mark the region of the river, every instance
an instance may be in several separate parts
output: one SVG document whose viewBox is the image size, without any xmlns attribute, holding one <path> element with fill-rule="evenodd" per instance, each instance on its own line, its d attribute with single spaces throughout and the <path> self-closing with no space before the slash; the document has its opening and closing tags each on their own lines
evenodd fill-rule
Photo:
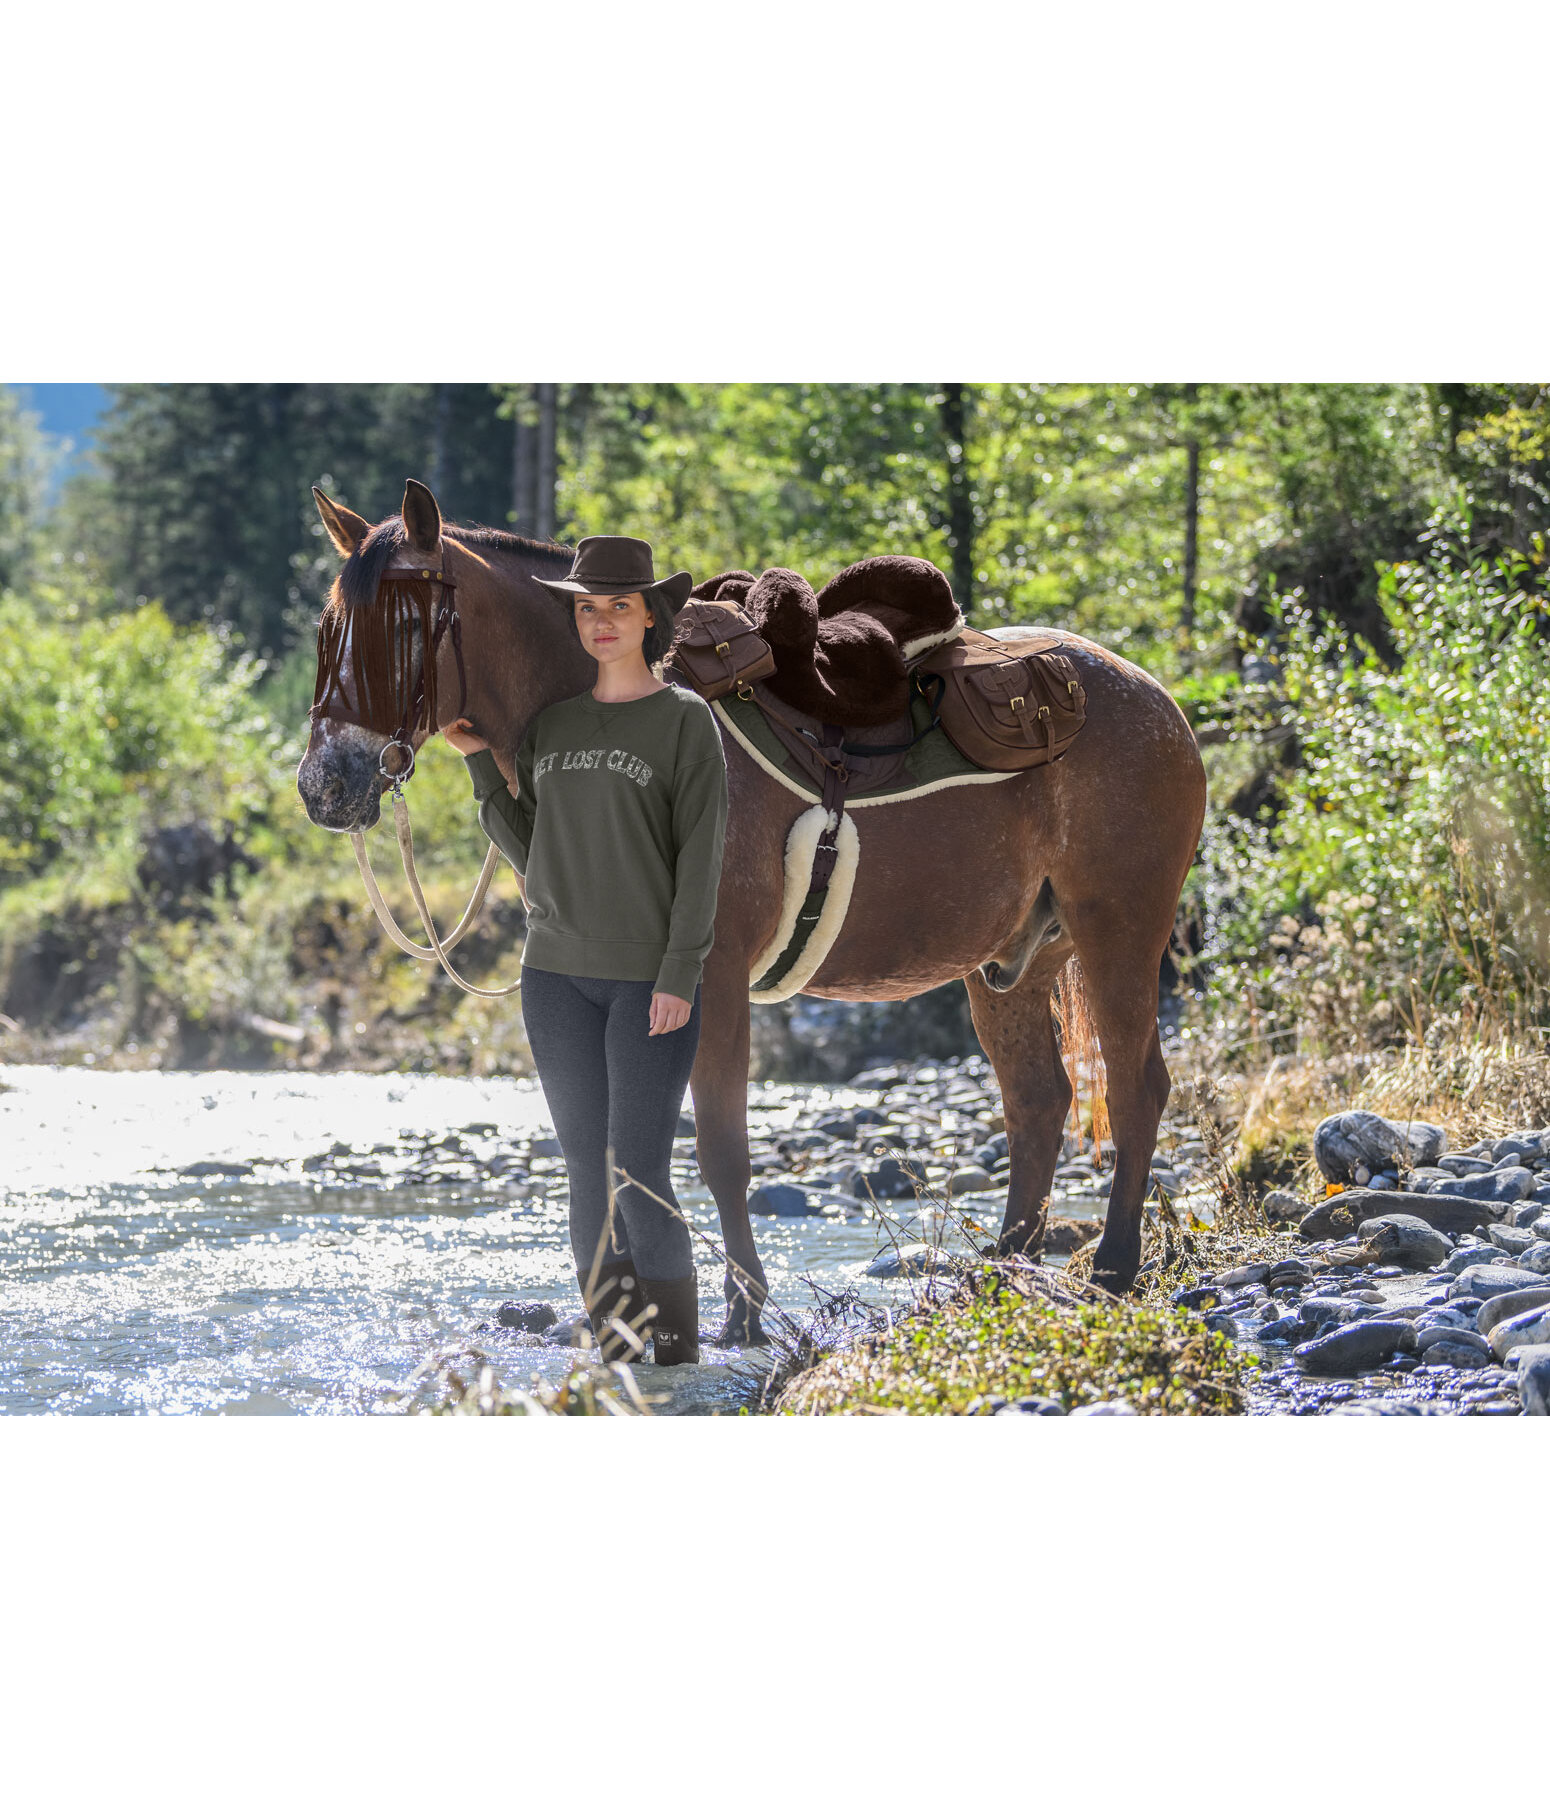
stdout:
<svg viewBox="0 0 1550 1800">
<path fill-rule="evenodd" d="M 494 1327 L 494 1308 L 505 1299 L 551 1300 L 564 1315 L 578 1306 L 568 1244 L 562 1163 L 539 1161 L 515 1181 L 508 1166 L 513 1143 L 552 1128 L 535 1082 L 408 1075 L 128 1071 L 0 1066 L 0 1413 L 348 1414 L 405 1412 L 429 1356 L 482 1353 L 504 1387 L 528 1387 L 566 1372 L 571 1352 Z M 867 1300 L 898 1303 L 901 1289 L 857 1279 L 888 1236 L 875 1216 L 760 1218 L 754 1224 L 775 1302 L 804 1314 L 816 1298 L 804 1275 L 832 1288 L 855 1282 Z M 699 1368 L 642 1371 L 642 1385 L 660 1412 L 722 1413 L 755 1403 L 768 1355 L 707 1350 Z M 765 1131 L 780 1131 L 825 1106 L 845 1107 L 876 1098 L 860 1090 L 755 1082 L 749 1106 Z M 714 1205 L 688 1161 L 674 1175 L 690 1224 L 720 1241 Z M 720 1274 L 712 1251 L 698 1250 L 704 1323 L 721 1318 Z M 892 1206 L 901 1224 L 913 1218 L 913 1202 Z"/>
</svg>

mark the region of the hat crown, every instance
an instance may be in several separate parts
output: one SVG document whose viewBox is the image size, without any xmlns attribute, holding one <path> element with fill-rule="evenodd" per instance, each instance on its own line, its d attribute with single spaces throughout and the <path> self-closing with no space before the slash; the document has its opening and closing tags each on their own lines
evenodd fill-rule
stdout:
<svg viewBox="0 0 1550 1800">
<path fill-rule="evenodd" d="M 649 587 L 655 583 L 653 555 L 650 543 L 637 538 L 617 536 L 596 536 L 581 539 L 576 550 L 569 579 L 628 589 Z"/>
</svg>

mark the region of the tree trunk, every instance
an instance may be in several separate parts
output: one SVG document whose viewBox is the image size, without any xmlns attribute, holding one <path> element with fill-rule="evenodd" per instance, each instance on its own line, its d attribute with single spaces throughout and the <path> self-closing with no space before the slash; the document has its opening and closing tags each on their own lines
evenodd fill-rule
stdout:
<svg viewBox="0 0 1550 1800">
<path fill-rule="evenodd" d="M 964 384 L 945 383 L 942 390 L 941 423 L 945 442 L 948 478 L 948 539 L 952 554 L 952 583 L 955 596 L 966 618 L 970 616 L 974 601 L 974 522 L 966 459 L 966 436 L 968 401 Z"/>
<path fill-rule="evenodd" d="M 1199 486 L 1200 448 L 1193 418 L 1189 422 L 1190 435 L 1186 445 L 1187 455 L 1183 581 L 1184 589 L 1181 625 L 1186 640 L 1193 633 L 1195 621 L 1198 550 Z M 1198 398 L 1198 384 L 1186 384 L 1184 396 L 1187 405 L 1193 407 Z"/>
<path fill-rule="evenodd" d="M 535 535 L 542 539 L 552 538 L 555 529 L 557 468 L 556 448 L 557 430 L 557 383 L 539 383 L 537 387 L 538 414 L 537 437 L 537 481 Z"/>
<path fill-rule="evenodd" d="M 529 416 L 531 384 L 524 384 L 518 391 L 513 408 L 513 484 L 512 515 L 515 532 L 531 537 L 535 532 L 536 513 L 536 483 L 535 428 Z"/>
</svg>

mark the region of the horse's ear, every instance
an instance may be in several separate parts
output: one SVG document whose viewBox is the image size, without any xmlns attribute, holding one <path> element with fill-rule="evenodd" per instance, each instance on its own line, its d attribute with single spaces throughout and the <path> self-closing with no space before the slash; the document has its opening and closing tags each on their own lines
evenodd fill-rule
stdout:
<svg viewBox="0 0 1550 1800">
<path fill-rule="evenodd" d="M 414 549 L 429 553 L 436 549 L 440 541 L 441 515 L 436 500 L 427 486 L 411 478 L 407 480 L 401 516 Z"/>
<path fill-rule="evenodd" d="M 319 515 L 329 536 L 341 555 L 348 558 L 370 531 L 367 521 L 347 508 L 335 502 L 319 487 L 313 486 L 312 490 Z"/>
</svg>

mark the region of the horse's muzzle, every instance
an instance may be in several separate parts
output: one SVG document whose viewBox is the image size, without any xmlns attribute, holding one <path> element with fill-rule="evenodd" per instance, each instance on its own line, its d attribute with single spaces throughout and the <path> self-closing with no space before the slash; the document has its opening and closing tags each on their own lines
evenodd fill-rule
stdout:
<svg viewBox="0 0 1550 1800">
<path fill-rule="evenodd" d="M 310 821 L 325 830 L 341 833 L 372 828 L 378 821 L 383 783 L 378 771 L 378 753 L 373 746 L 333 741 L 311 744 L 298 767 L 297 789 Z"/>
</svg>

